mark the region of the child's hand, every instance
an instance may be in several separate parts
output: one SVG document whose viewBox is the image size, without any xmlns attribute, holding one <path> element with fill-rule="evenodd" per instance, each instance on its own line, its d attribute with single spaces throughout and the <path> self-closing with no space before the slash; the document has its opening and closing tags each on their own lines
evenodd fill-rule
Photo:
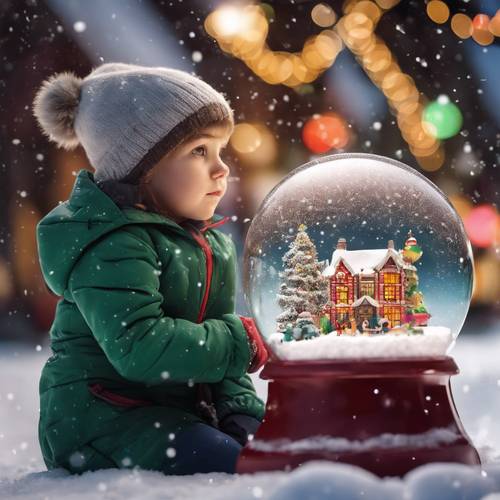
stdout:
<svg viewBox="0 0 500 500">
<path fill-rule="evenodd" d="M 243 316 L 239 316 L 246 330 L 252 353 L 252 358 L 250 362 L 250 365 L 247 371 L 252 374 L 265 364 L 268 359 L 269 354 L 258 330 L 253 318 Z"/>
<path fill-rule="evenodd" d="M 225 416 L 219 423 L 219 429 L 223 432 L 231 436 L 243 446 L 247 443 L 249 435 L 255 435 L 256 432 L 261 423 L 259 420 L 251 416 L 244 414 L 235 413 Z"/>
</svg>

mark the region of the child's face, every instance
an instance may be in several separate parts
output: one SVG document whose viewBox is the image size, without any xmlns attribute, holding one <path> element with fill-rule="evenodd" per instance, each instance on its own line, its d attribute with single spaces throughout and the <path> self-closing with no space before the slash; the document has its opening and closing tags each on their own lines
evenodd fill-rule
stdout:
<svg viewBox="0 0 500 500">
<path fill-rule="evenodd" d="M 156 198 L 174 217 L 178 221 L 188 218 L 196 220 L 206 220 L 212 217 L 219 202 L 227 190 L 227 177 L 230 173 L 229 168 L 220 158 L 220 151 L 226 146 L 232 131 L 229 126 L 219 125 L 212 125 L 201 130 L 197 137 L 186 142 L 160 160 L 153 169 L 150 179 L 150 187 Z M 215 191 L 221 191 L 216 195 L 208 194 Z"/>
</svg>

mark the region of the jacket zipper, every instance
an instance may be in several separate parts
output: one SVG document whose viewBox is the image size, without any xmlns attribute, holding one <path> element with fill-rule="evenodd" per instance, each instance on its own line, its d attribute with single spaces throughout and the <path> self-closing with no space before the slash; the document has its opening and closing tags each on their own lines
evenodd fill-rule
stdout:
<svg viewBox="0 0 500 500">
<path fill-rule="evenodd" d="M 201 246 L 206 258 L 206 285 L 200 310 L 197 319 L 197 323 L 201 323 L 203 319 L 206 310 L 211 284 L 213 269 L 213 254 L 210 246 L 203 234 L 207 229 L 221 225 L 227 221 L 230 217 L 225 217 L 218 222 L 211 224 L 209 224 L 199 229 L 194 226 L 190 226 L 193 228 L 190 232 L 198 243 Z"/>
<path fill-rule="evenodd" d="M 197 319 L 197 323 L 201 323 L 204 316 L 210 290 L 213 270 L 213 254 L 210 246 L 203 234 L 207 229 L 221 225 L 227 221 L 230 217 L 226 217 L 216 223 L 207 225 L 199 229 L 193 226 L 193 230 L 189 230 L 195 240 L 199 243 L 203 250 L 206 258 L 206 285 L 201 307 Z M 209 385 L 205 383 L 199 383 L 197 393 L 197 408 L 198 414 L 207 421 L 212 427 L 219 428 L 219 423 L 214 403 L 212 391 Z"/>
<path fill-rule="evenodd" d="M 202 248 L 205 255 L 206 271 L 206 284 L 205 288 L 202 303 L 198 315 L 196 322 L 200 324 L 202 320 L 205 313 L 207 303 L 210 290 L 213 267 L 213 256 L 211 248 L 206 239 L 203 235 L 202 232 L 196 229 L 193 230 L 189 229 L 194 238 Z"/>
</svg>

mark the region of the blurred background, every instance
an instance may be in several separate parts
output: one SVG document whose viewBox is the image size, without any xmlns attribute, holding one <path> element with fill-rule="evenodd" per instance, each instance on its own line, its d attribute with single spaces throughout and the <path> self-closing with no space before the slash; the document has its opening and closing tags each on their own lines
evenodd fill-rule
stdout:
<svg viewBox="0 0 500 500">
<path fill-rule="evenodd" d="M 32 113 L 32 100 L 42 81 L 57 71 L 71 70 L 83 78 L 98 64 L 112 61 L 173 67 L 195 73 L 226 95 L 235 111 L 237 125 L 224 158 L 232 168 L 230 186 L 216 212 L 232 218 L 221 229 L 234 237 L 240 258 L 237 312 L 250 315 L 241 290 L 241 267 L 246 230 L 264 197 L 288 172 L 305 162 L 325 154 L 354 151 L 379 154 L 400 160 L 417 169 L 442 189 L 461 216 L 472 245 L 475 262 L 475 286 L 471 307 L 463 331 L 474 334 L 499 328 L 500 269 L 498 196 L 500 181 L 498 171 L 500 136 L 500 13 L 497 0 L 415 1 L 377 0 L 319 2 L 300 0 L 267 2 L 179 0 L 165 1 L 141 0 L 2 0 L 0 7 L 0 108 L 1 112 L 0 165 L 0 340 L 21 340 L 38 345 L 46 342 L 58 298 L 47 291 L 39 268 L 34 228 L 42 216 L 69 197 L 78 169 L 93 169 L 81 148 L 69 153 L 48 142 L 38 129 Z"/>
</svg>

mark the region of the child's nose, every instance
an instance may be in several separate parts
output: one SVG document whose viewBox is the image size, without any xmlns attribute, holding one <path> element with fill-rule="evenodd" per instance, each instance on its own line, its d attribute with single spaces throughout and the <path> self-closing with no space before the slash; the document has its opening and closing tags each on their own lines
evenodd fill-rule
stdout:
<svg viewBox="0 0 500 500">
<path fill-rule="evenodd" d="M 229 168 L 224 162 L 220 161 L 217 165 L 213 174 L 213 178 L 216 179 L 226 176 L 230 173 L 230 169 Z"/>
</svg>

